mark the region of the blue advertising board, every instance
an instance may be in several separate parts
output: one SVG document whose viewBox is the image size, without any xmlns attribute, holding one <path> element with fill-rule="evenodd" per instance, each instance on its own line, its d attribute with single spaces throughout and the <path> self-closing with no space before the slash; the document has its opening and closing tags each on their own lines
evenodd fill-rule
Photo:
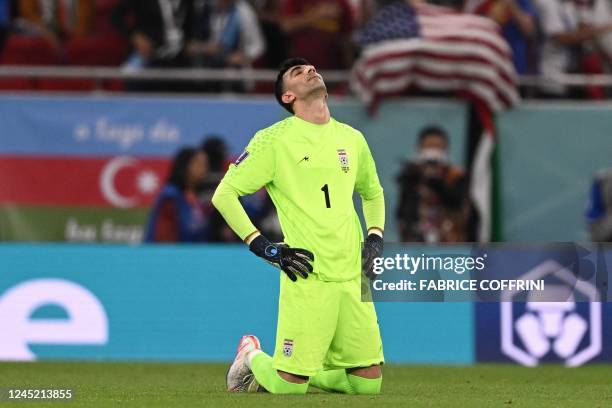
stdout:
<svg viewBox="0 0 612 408">
<path fill-rule="evenodd" d="M 612 304 L 605 302 L 557 302 L 533 305 L 518 303 L 479 303 L 475 304 L 476 354 L 476 361 L 488 363 L 495 362 L 512 363 L 530 366 L 549 363 L 558 363 L 570 366 L 577 366 L 587 363 L 612 363 Z"/>
<path fill-rule="evenodd" d="M 542 279 L 546 281 L 546 290 L 541 292 L 533 291 L 512 291 L 502 296 L 502 302 L 475 303 L 476 357 L 478 362 L 512 362 L 532 367 L 544 363 L 560 363 L 569 366 L 576 366 L 593 362 L 612 362 L 612 303 L 609 303 L 612 294 L 609 285 L 611 275 L 608 265 L 612 264 L 612 252 L 607 245 L 579 245 L 571 243 L 540 245 L 538 251 L 490 251 L 491 261 L 497 264 L 491 277 Z"/>
<path fill-rule="evenodd" d="M 231 361 L 237 342 L 244 333 L 253 333 L 259 336 L 265 351 L 272 352 L 276 327 L 279 272 L 255 257 L 242 245 L 168 246 L 47 245 L 3 244 L 0 248 L 0 360 L 72 359 L 87 360 L 222 361 Z M 473 340 L 473 309 L 470 303 L 436 304 L 406 303 L 377 304 L 387 363 L 414 363 L 469 364 L 474 361 Z"/>
</svg>

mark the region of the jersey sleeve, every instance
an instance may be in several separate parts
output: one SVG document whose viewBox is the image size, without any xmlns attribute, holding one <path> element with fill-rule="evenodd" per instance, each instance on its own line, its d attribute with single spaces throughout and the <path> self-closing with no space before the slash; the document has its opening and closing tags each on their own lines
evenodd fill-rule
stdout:
<svg viewBox="0 0 612 408">
<path fill-rule="evenodd" d="M 231 166 L 217 188 L 213 197 L 212 202 L 235 233 L 243 240 L 249 235 L 257 230 L 242 206 L 238 198 L 255 192 L 273 180 L 275 171 L 275 155 L 271 135 L 264 133 L 257 133 L 253 138 L 245 150 Z"/>
<path fill-rule="evenodd" d="M 240 193 L 240 196 L 251 194 L 257 191 L 273 180 L 274 176 L 276 163 L 272 135 L 264 131 L 256 134 L 249 143 L 245 150 L 230 167 L 223 180 L 229 184 Z"/>
<path fill-rule="evenodd" d="M 359 134 L 359 154 L 358 165 L 355 188 L 357 192 L 362 198 L 364 217 L 368 229 L 375 227 L 384 230 L 385 214 L 385 209 L 383 189 L 379 181 L 374 160 L 366 141 L 363 135 Z"/>
</svg>

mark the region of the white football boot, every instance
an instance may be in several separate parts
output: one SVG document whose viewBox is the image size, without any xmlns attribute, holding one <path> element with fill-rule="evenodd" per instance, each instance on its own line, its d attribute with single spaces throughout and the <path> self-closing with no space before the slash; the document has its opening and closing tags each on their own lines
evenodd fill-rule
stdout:
<svg viewBox="0 0 612 408">
<path fill-rule="evenodd" d="M 248 364 L 248 354 L 255 350 L 261 350 L 260 342 L 256 336 L 252 335 L 244 335 L 241 339 L 238 345 L 236 356 L 227 373 L 226 380 L 227 390 L 231 392 L 258 392 L 260 388 Z"/>
</svg>

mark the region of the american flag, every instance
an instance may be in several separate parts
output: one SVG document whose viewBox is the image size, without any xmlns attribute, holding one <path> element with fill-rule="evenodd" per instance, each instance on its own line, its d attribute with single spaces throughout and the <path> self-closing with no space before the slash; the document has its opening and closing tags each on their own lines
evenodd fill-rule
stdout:
<svg viewBox="0 0 612 408">
<path fill-rule="evenodd" d="M 436 92 L 451 92 L 484 103 L 492 112 L 506 109 L 518 103 L 520 99 L 517 89 L 516 77 L 509 46 L 500 34 L 498 25 L 490 19 L 474 15 L 459 13 L 447 8 L 425 4 L 412 6 L 400 1 L 383 8 L 368 22 L 357 39 L 363 47 L 363 53 L 354 66 L 351 75 L 351 86 L 358 96 L 373 109 L 382 97 L 403 94 L 412 88 Z"/>
</svg>

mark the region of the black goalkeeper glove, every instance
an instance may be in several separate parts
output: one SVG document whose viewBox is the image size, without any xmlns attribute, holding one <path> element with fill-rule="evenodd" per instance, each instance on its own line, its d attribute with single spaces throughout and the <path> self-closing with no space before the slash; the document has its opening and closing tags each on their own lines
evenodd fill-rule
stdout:
<svg viewBox="0 0 612 408">
<path fill-rule="evenodd" d="M 366 277 L 373 279 L 376 275 L 373 271 L 374 262 L 375 258 L 381 257 L 383 252 L 383 244 L 384 242 L 382 237 L 376 234 L 371 233 L 366 237 L 362 251 L 362 270 Z"/>
<path fill-rule="evenodd" d="M 258 235 L 249 245 L 250 251 L 262 258 L 274 266 L 284 271 L 291 280 L 295 282 L 298 275 L 305 279 L 313 270 L 311 263 L 314 259 L 314 255 L 308 250 L 297 248 L 291 248 L 284 244 L 276 244 L 271 242 L 262 235 Z"/>
</svg>

